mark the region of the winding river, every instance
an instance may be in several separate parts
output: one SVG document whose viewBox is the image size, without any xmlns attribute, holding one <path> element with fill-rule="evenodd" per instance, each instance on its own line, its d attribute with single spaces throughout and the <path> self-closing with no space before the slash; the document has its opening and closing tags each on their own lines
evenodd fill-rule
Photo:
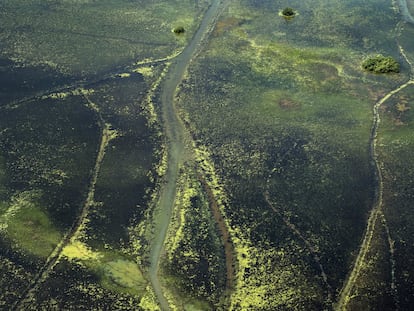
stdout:
<svg viewBox="0 0 414 311">
<path fill-rule="evenodd" d="M 186 141 L 186 131 L 182 123 L 177 114 L 174 104 L 174 98 L 176 90 L 182 79 L 192 59 L 199 51 L 203 43 L 211 32 L 223 7 L 223 1 L 219 0 L 213 0 L 210 6 L 205 13 L 198 29 L 182 53 L 175 58 L 162 85 L 161 100 L 162 114 L 167 141 L 168 153 L 167 172 L 166 170 L 165 181 L 161 190 L 155 215 L 155 234 L 150 246 L 150 257 L 149 278 L 162 310 L 170 310 L 168 302 L 164 295 L 158 276 L 159 265 L 168 227 L 170 222 L 176 193 L 176 184 L 178 176 L 180 164 L 182 164 L 185 157 Z"/>
</svg>

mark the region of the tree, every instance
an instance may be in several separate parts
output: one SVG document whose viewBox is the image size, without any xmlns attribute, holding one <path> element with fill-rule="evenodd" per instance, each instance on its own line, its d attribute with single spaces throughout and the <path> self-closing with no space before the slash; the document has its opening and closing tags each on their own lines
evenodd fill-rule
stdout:
<svg viewBox="0 0 414 311">
<path fill-rule="evenodd" d="M 183 34 L 185 31 L 184 27 L 180 26 L 176 27 L 173 29 L 173 31 L 176 35 L 177 34 Z"/>
<path fill-rule="evenodd" d="M 295 11 L 291 8 L 289 7 L 287 7 L 282 10 L 282 15 L 287 17 L 291 17 L 295 15 Z"/>
<path fill-rule="evenodd" d="M 375 56 L 367 58 L 367 59 L 362 62 L 362 68 L 368 71 L 376 73 L 386 73 L 393 72 L 398 73 L 400 70 L 400 66 L 398 62 L 391 57 L 389 56 L 384 56 L 379 54 Z"/>
</svg>

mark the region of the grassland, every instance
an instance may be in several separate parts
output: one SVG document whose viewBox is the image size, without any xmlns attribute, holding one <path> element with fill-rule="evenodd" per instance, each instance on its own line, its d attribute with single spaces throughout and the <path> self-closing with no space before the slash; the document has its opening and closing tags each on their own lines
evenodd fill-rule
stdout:
<svg viewBox="0 0 414 311">
<path fill-rule="evenodd" d="M 413 27 L 401 21 L 397 5 L 381 0 L 325 2 L 232 0 L 206 42 L 189 50 L 198 53 L 177 57 L 190 42 L 209 1 L 177 1 L 7 0 L 0 3 L 0 254 L 0 309 L 160 310 L 159 293 L 154 292 L 148 275 L 158 222 L 157 206 L 164 184 L 171 183 L 172 217 L 161 259 L 160 279 L 165 297 L 172 310 L 333 310 L 361 250 L 365 253 L 342 306 L 346 310 L 410 309 L 414 295 L 412 185 L 414 168 L 411 163 L 414 88 L 410 83 L 399 89 L 412 75 L 414 62 Z M 400 60 L 400 74 L 377 75 L 360 70 L 363 59 L 380 53 Z M 373 163 L 378 163 L 382 175 L 381 194 L 382 202 L 372 226 L 366 224 L 379 190 Z M 184 153 L 176 168 L 177 182 L 163 179 L 171 166 L 171 154 L 178 150 Z M 174 70 L 174 60 L 183 66 L 169 84 L 164 81 L 169 68 Z M 289 4 L 297 13 L 294 19 L 286 20 L 278 13 Z M 373 106 L 377 105 L 380 120 L 376 135 L 372 135 Z M 178 137 L 169 136 L 169 126 L 186 125 Z M 171 119 L 165 118 L 165 105 L 171 101 Z M 360 244 L 368 234 L 372 238 L 360 250 Z M 173 34 L 174 27 L 184 27 L 185 33 Z M 370 148 L 373 136 L 377 139 L 375 153 Z"/>
<path fill-rule="evenodd" d="M 1 306 L 13 309 L 71 308 L 82 309 L 157 309 L 157 303 L 143 272 L 142 244 L 133 238 L 136 227 L 144 226 L 157 177 L 160 139 L 159 127 L 147 95 L 159 81 L 164 62 L 181 51 L 194 31 L 200 15 L 206 8 L 206 3 L 153 2 L 107 1 L 100 2 L 90 1 L 6 1 L 1 4 L 1 65 L 0 78 L 3 83 L 0 92 L 1 126 L 0 142 L 1 150 L 0 172 L 1 214 L 1 271 L 5 277 L 1 284 Z M 187 30 L 184 35 L 176 36 L 171 30 L 177 26 L 183 26 Z"/>
<path fill-rule="evenodd" d="M 383 114 L 384 121 L 380 133 L 380 152 L 383 165 L 385 189 L 384 204 L 384 213 L 387 218 L 394 247 L 394 264 L 396 284 L 396 301 L 401 309 L 409 308 L 412 303 L 412 260 L 410 254 L 412 251 L 411 244 L 411 239 L 413 230 L 412 221 L 412 216 L 410 210 L 412 193 L 410 184 L 412 179 L 412 174 L 413 170 L 409 156 L 413 141 L 411 126 L 412 126 L 413 116 L 411 109 L 414 88 L 411 86 L 405 89 L 391 98 L 384 109 Z"/>
<path fill-rule="evenodd" d="M 397 20 L 392 10 L 386 11 L 383 3 L 371 2 L 359 11 L 351 9 L 352 4 L 333 3 L 326 8 L 312 2 L 312 8 L 302 3 L 289 4 L 300 14 L 288 23 L 276 15 L 280 8 L 270 1 L 254 2 L 244 1 L 230 5 L 227 15 L 218 22 L 213 39 L 206 50 L 197 58 L 179 92 L 179 106 L 182 110 L 182 115 L 200 146 L 206 146 L 228 197 L 228 202 L 223 208 L 232 234 L 237 260 L 236 286 L 230 300 L 230 310 L 320 309 L 332 308 L 353 261 L 365 228 L 366 216 L 371 207 L 375 185 L 368 149 L 372 120 L 372 105 L 380 94 L 403 82 L 407 73 L 382 77 L 361 73 L 360 64 L 366 54 L 380 50 L 398 56 L 398 47 L 388 48 Z M 382 24 L 380 36 L 373 25 L 380 20 Z M 351 10 L 344 21 L 340 12 Z M 326 273 L 326 280 L 321 273 L 321 266 Z M 365 14 L 369 9 L 376 14 Z"/>
<path fill-rule="evenodd" d="M 195 18 L 205 7 L 203 3 L 195 4 L 188 2 L 172 1 L 168 2 L 128 1 L 46 1 L 33 0 L 31 1 L 3 1 L 2 6 L 1 21 L 3 49 L 3 54 L 24 65 L 45 65 L 67 74 L 81 76 L 93 73 L 101 73 L 140 59 L 165 57 L 176 49 L 180 49 L 186 41 L 187 36 L 176 37 L 171 35 L 171 29 L 179 24 L 187 28 L 189 37 L 196 26 Z"/>
</svg>

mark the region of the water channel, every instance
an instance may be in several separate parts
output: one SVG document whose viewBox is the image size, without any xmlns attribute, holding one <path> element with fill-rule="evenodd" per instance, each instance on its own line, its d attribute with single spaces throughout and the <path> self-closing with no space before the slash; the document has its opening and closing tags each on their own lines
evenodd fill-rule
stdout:
<svg viewBox="0 0 414 311">
<path fill-rule="evenodd" d="M 198 29 L 183 52 L 174 59 L 172 64 L 162 85 L 161 101 L 162 109 L 162 116 L 164 124 L 165 134 L 167 139 L 168 157 L 167 169 L 163 186 L 160 193 L 156 214 L 155 235 L 151 243 L 149 277 L 153 288 L 162 310 L 170 310 L 169 304 L 164 295 L 158 276 L 159 265 L 168 227 L 170 222 L 176 193 L 176 184 L 180 165 L 183 161 L 185 154 L 185 141 L 186 131 L 182 123 L 177 114 L 174 104 L 174 98 L 176 90 L 182 79 L 190 62 L 203 45 L 215 24 L 224 4 L 224 1 L 214 0 L 206 11 Z"/>
</svg>

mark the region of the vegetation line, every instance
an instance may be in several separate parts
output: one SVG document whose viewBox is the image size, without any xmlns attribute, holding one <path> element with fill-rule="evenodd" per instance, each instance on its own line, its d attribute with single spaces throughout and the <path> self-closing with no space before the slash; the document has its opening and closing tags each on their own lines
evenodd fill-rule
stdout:
<svg viewBox="0 0 414 311">
<path fill-rule="evenodd" d="M 363 239 L 353 267 L 349 275 L 342 288 L 337 305 L 337 310 L 346 310 L 346 307 L 351 298 L 351 292 L 360 273 L 364 264 L 372 240 L 375 227 L 379 216 L 380 218 L 382 213 L 383 189 L 383 178 L 377 151 L 377 135 L 380 122 L 380 108 L 388 99 L 408 86 L 414 84 L 414 80 L 410 79 L 389 92 L 378 101 L 375 104 L 373 108 L 373 123 L 370 136 L 370 156 L 372 164 L 374 168 L 375 188 L 375 195 L 374 200 Z"/>
<path fill-rule="evenodd" d="M 268 192 L 265 192 L 264 195 L 265 200 L 268 205 L 276 214 L 280 216 L 285 224 L 296 236 L 300 238 L 305 245 L 308 250 L 312 255 L 314 260 L 318 266 L 323 281 L 324 281 L 327 291 L 327 303 L 332 303 L 332 289 L 328 281 L 327 274 L 326 274 L 317 251 L 311 244 L 303 235 L 297 228 L 296 226 L 289 221 L 289 219 L 284 216 L 273 204 L 270 200 Z"/>
<path fill-rule="evenodd" d="M 44 265 L 37 274 L 29 286 L 12 308 L 12 310 L 26 310 L 28 304 L 31 304 L 36 291 L 41 283 L 45 281 L 61 258 L 63 249 L 74 239 L 75 239 L 85 225 L 90 208 L 94 205 L 94 198 L 95 188 L 98 176 L 105 153 L 106 148 L 111 140 L 116 137 L 115 131 L 111 129 L 110 124 L 105 122 L 97 106 L 84 94 L 84 98 L 87 100 L 89 108 L 97 113 L 98 117 L 98 123 L 102 130 L 99 148 L 91 178 L 86 199 L 78 217 L 69 230 L 47 258 Z"/>
<path fill-rule="evenodd" d="M 168 159 L 167 160 L 167 170 L 165 176 L 165 184 L 162 185 L 156 209 L 154 213 L 154 220 L 155 226 L 154 231 L 155 235 L 150 243 L 150 255 L 149 259 L 150 263 L 148 272 L 151 283 L 162 310 L 170 310 L 169 304 L 164 295 L 158 276 L 159 265 L 161 256 L 164 246 L 167 231 L 171 218 L 176 192 L 176 184 L 180 165 L 183 161 L 185 152 L 185 138 L 187 134 L 175 108 L 174 101 L 176 90 L 184 75 L 188 66 L 193 58 L 201 48 L 203 41 L 207 38 L 214 26 L 221 11 L 223 5 L 221 0 L 213 0 L 211 4 L 205 13 L 198 29 L 184 50 L 174 60 L 169 70 L 162 86 L 161 99 L 161 108 L 167 142 Z"/>
<path fill-rule="evenodd" d="M 394 247 L 394 241 L 392 240 L 385 216 L 382 211 L 383 189 L 383 181 L 382 172 L 378 158 L 377 148 L 377 136 L 380 120 L 380 108 L 388 99 L 408 86 L 414 83 L 413 77 L 414 69 L 412 62 L 410 61 L 401 45 L 397 43 L 401 55 L 410 67 L 410 77 L 408 81 L 398 86 L 389 92 L 379 100 L 375 104 L 373 108 L 373 122 L 370 137 L 370 152 L 371 164 L 374 168 L 375 188 L 375 193 L 374 200 L 363 239 L 356 259 L 354 265 L 341 290 L 336 308 L 338 310 L 345 310 L 348 303 L 352 297 L 351 292 L 359 275 L 367 255 L 372 238 L 375 225 L 380 216 L 387 235 L 389 245 L 391 272 L 391 290 L 397 310 L 398 308 L 398 302 L 396 290 Z M 414 24 L 414 19 L 409 12 L 406 0 L 399 0 L 399 7 L 405 21 Z M 396 25 L 397 31 L 401 31 L 401 22 Z"/>
</svg>

